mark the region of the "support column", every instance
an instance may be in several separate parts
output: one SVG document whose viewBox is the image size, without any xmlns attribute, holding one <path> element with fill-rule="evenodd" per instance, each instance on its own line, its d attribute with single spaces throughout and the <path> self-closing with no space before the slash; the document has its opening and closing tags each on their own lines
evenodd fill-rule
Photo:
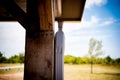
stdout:
<svg viewBox="0 0 120 80">
<path fill-rule="evenodd" d="M 53 4 L 53 0 L 27 0 L 27 4 L 28 24 L 30 27 L 30 29 L 26 31 L 26 38 L 25 61 L 24 79 L 25 80 L 53 80 L 54 70 L 54 33 L 53 29 L 54 23 Z"/>
<path fill-rule="evenodd" d="M 54 54 L 54 32 L 52 31 L 44 31 L 40 32 L 37 32 L 32 35 L 28 33 L 26 35 L 26 46 L 25 61 L 25 73 L 24 80 L 53 80 L 53 67 L 54 63 L 53 62 L 54 56 L 53 52 Z"/>
</svg>

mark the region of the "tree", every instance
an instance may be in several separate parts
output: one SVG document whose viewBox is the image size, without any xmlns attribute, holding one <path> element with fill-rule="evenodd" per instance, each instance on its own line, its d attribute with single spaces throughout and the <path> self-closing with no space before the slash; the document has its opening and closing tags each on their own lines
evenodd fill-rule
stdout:
<svg viewBox="0 0 120 80">
<path fill-rule="evenodd" d="M 108 56 L 104 58 L 104 63 L 107 64 L 113 64 L 114 62 L 112 58 L 108 55 Z"/>
<path fill-rule="evenodd" d="M 21 53 L 19 55 L 19 63 L 24 63 L 24 55 L 25 54 Z"/>
<path fill-rule="evenodd" d="M 24 63 L 24 54 L 22 53 L 21 53 L 18 55 L 11 56 L 8 60 L 8 63 Z"/>
<path fill-rule="evenodd" d="M 3 54 L 4 53 L 0 52 L 0 63 L 3 63 L 7 61 L 7 58 L 3 56 Z"/>
<path fill-rule="evenodd" d="M 75 60 L 75 57 L 70 55 L 68 55 L 64 57 L 64 63 L 73 64 L 74 64 Z"/>
<path fill-rule="evenodd" d="M 114 61 L 116 61 L 116 64 L 120 64 L 120 58 L 118 58 Z"/>
<path fill-rule="evenodd" d="M 93 38 L 91 38 L 89 44 L 89 48 L 88 53 L 90 57 L 91 61 L 91 73 L 93 73 L 93 69 L 92 71 L 93 67 L 93 63 L 95 62 L 93 62 L 96 58 L 97 57 L 100 55 L 102 55 L 103 51 L 102 50 L 102 41 L 97 40 Z"/>
<path fill-rule="evenodd" d="M 76 57 L 74 61 L 74 64 L 81 64 L 82 62 L 81 58 L 80 57 Z"/>
</svg>

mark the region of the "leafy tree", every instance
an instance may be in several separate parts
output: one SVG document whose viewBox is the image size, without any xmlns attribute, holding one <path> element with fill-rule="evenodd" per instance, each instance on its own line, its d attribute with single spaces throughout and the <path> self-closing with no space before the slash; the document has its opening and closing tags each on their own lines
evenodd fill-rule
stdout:
<svg viewBox="0 0 120 80">
<path fill-rule="evenodd" d="M 3 55 L 0 51 L 0 57 L 4 56 Z"/>
<path fill-rule="evenodd" d="M 112 64 L 113 61 L 111 57 L 109 56 L 108 56 L 104 58 L 104 63 L 107 64 Z"/>
<path fill-rule="evenodd" d="M 97 58 L 96 60 L 96 64 L 103 64 L 103 59 L 101 58 Z"/>
<path fill-rule="evenodd" d="M 80 57 L 76 57 L 74 61 L 74 64 L 81 64 L 82 62 L 81 58 Z"/>
<path fill-rule="evenodd" d="M 91 38 L 89 44 L 89 48 L 88 53 L 90 57 L 91 61 L 91 73 L 93 73 L 92 68 L 93 70 L 93 63 L 95 62 L 93 62 L 96 58 L 97 57 L 100 55 L 102 55 L 103 51 L 102 50 L 102 41 L 97 40 L 93 38 Z"/>
<path fill-rule="evenodd" d="M 120 64 L 120 58 L 118 58 L 114 61 L 116 61 L 116 64 Z"/>
<path fill-rule="evenodd" d="M 20 53 L 21 54 L 12 56 L 8 59 L 8 63 L 24 63 L 24 54 Z"/>
<path fill-rule="evenodd" d="M 77 57 L 69 55 L 65 56 L 64 57 L 64 63 L 69 64 L 91 64 L 91 58 L 87 57 L 89 55 L 82 57 Z M 105 64 L 106 65 L 111 64 L 111 65 L 115 64 L 119 65 L 120 63 L 120 58 L 114 59 L 113 59 L 109 56 L 105 56 L 107 57 L 101 58 L 97 57 L 92 60 L 94 60 L 92 65 L 95 64 Z M 21 58 L 21 60 L 22 60 L 22 59 Z"/>
<path fill-rule="evenodd" d="M 19 59 L 18 55 L 13 55 L 15 56 L 12 56 L 8 59 L 10 63 L 18 63 Z"/>
<path fill-rule="evenodd" d="M 71 64 L 69 63 L 73 64 L 75 60 L 75 57 L 70 55 L 68 55 L 64 57 L 64 63 L 68 63 Z"/>
<path fill-rule="evenodd" d="M 0 52 L 0 63 L 3 63 L 7 61 L 7 58 L 3 56 L 3 54 L 4 53 Z"/>
<path fill-rule="evenodd" d="M 24 54 L 20 53 L 19 56 L 19 63 L 24 63 Z"/>
</svg>

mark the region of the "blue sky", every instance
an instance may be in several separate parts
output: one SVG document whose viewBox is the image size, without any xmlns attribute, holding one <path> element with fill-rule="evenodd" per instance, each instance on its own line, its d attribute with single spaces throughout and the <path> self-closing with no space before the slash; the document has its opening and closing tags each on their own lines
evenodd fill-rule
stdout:
<svg viewBox="0 0 120 80">
<path fill-rule="evenodd" d="M 65 34 L 65 55 L 66 55 L 83 56 L 87 54 L 88 53 L 89 43 L 90 38 L 94 38 L 102 41 L 104 54 L 103 57 L 109 55 L 113 58 L 117 58 L 120 57 L 120 35 L 119 37 L 120 31 L 120 0 L 87 0 L 86 3 L 83 15 L 82 21 L 80 22 L 64 22 L 63 26 L 63 30 Z M 4 53 L 4 55 L 8 57 L 12 55 L 20 53 L 20 52 L 24 52 L 25 44 L 25 32 L 24 28 L 20 27 L 22 26 L 16 22 L 12 22 L 6 23 L 0 22 L 0 51 Z M 55 33 L 57 30 L 57 22 L 55 22 Z"/>
</svg>

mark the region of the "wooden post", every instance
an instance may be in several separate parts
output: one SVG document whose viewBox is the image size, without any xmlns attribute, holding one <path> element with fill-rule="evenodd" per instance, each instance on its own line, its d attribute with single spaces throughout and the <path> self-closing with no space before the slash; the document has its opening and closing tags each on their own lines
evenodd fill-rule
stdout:
<svg viewBox="0 0 120 80">
<path fill-rule="evenodd" d="M 53 80 L 54 60 L 54 37 L 53 24 L 54 20 L 53 11 L 53 6 L 52 1 L 54 0 L 27 0 L 30 2 L 27 2 L 28 6 L 27 5 L 28 11 L 28 18 L 29 16 L 34 19 L 30 20 L 28 20 L 29 26 L 31 26 L 31 29 L 26 31 L 26 37 L 25 60 L 25 65 L 24 76 L 24 80 Z M 34 29 L 33 30 L 33 31 L 30 30 Z M 38 2 L 35 2 L 36 1 Z M 38 24 L 39 23 L 41 24 Z"/>
<path fill-rule="evenodd" d="M 38 32 L 33 35 L 31 35 L 28 33 L 26 33 L 26 46 L 25 61 L 25 74 L 24 79 L 27 80 L 52 80 L 53 78 L 53 64 L 54 66 L 53 61 L 54 56 L 53 52 L 54 54 L 53 46 L 54 48 L 53 44 L 54 46 L 53 42 L 54 38 L 53 34 L 54 35 L 53 31 L 41 31 L 43 32 Z"/>
</svg>

